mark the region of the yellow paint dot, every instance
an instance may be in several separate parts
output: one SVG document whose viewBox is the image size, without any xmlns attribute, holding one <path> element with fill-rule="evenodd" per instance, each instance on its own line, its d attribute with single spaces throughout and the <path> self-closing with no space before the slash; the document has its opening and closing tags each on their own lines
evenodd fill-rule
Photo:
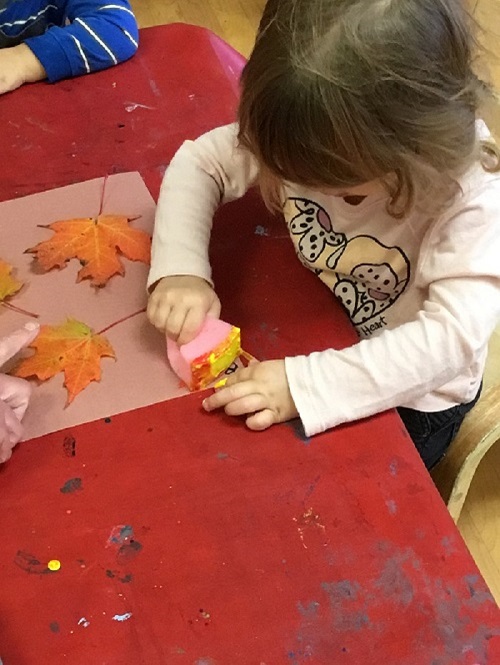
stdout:
<svg viewBox="0 0 500 665">
<path fill-rule="evenodd" d="M 48 563 L 48 568 L 52 571 L 58 571 L 61 567 L 61 562 L 58 560 L 50 560 Z"/>
</svg>

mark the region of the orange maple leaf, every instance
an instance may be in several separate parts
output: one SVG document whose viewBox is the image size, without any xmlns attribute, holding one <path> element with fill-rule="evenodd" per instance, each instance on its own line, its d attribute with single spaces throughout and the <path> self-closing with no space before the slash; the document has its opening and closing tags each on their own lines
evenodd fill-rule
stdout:
<svg viewBox="0 0 500 665">
<path fill-rule="evenodd" d="M 0 304 L 9 309 L 21 314 L 35 318 L 38 318 L 38 314 L 33 313 L 14 305 L 10 302 L 6 302 L 6 298 L 16 294 L 24 285 L 24 283 L 12 277 L 11 273 L 13 269 L 11 265 L 0 259 Z"/>
<path fill-rule="evenodd" d="M 10 275 L 13 269 L 11 265 L 0 259 L 0 301 L 4 301 L 8 297 L 18 292 L 24 284 Z"/>
<path fill-rule="evenodd" d="M 51 239 L 41 242 L 34 247 L 26 250 L 26 252 L 35 254 L 40 265 L 45 272 L 54 268 L 64 268 L 69 261 L 74 258 L 78 259 L 83 266 L 78 273 L 77 282 L 89 278 L 94 286 L 103 287 L 114 274 L 124 275 L 125 270 L 117 252 L 131 260 L 149 263 L 150 257 L 151 238 L 146 232 L 129 227 L 129 222 L 136 218 L 117 215 L 99 215 L 95 218 L 86 218 L 57 221 L 44 227 L 56 232 Z"/>
<path fill-rule="evenodd" d="M 67 404 L 71 403 L 76 395 L 88 386 L 91 381 L 99 381 L 101 377 L 100 358 L 105 357 L 116 357 L 113 349 L 107 339 L 100 335 L 95 333 L 85 324 L 69 317 L 63 324 L 56 326 L 43 325 L 39 334 L 29 347 L 35 349 L 33 356 L 23 359 L 20 363 L 11 373 L 16 376 L 24 378 L 35 377 L 43 381 L 53 377 L 60 372 L 64 372 L 64 384 L 68 392 Z"/>
</svg>

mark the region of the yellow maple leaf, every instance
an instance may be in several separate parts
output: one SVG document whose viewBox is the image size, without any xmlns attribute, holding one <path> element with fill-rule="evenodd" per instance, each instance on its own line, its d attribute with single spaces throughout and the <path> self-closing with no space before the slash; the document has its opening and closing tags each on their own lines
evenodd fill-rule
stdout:
<svg viewBox="0 0 500 665">
<path fill-rule="evenodd" d="M 90 381 L 99 381 L 101 377 L 100 358 L 105 357 L 116 358 L 115 353 L 108 340 L 101 335 L 94 333 L 90 327 L 83 323 L 74 319 L 68 318 L 63 324 L 55 326 L 43 325 L 36 339 L 31 343 L 29 348 L 35 349 L 35 353 L 31 356 L 22 360 L 19 365 L 10 373 L 16 376 L 24 378 L 35 377 L 43 381 L 51 378 L 60 372 L 64 372 L 64 384 L 68 392 L 67 404 L 71 403 L 76 395 L 89 385 Z"/>
<path fill-rule="evenodd" d="M 104 286 L 114 274 L 124 274 L 124 268 L 119 256 L 118 252 L 131 260 L 149 263 L 150 257 L 151 238 L 146 232 L 129 227 L 130 219 L 125 216 L 115 215 L 100 215 L 95 218 L 86 218 L 57 221 L 45 227 L 52 230 L 56 233 L 51 239 L 41 242 L 25 252 L 35 254 L 42 269 L 46 271 L 56 268 L 64 268 L 69 261 L 75 257 L 82 264 L 77 281 L 89 278 L 92 284 L 99 287 Z"/>
<path fill-rule="evenodd" d="M 18 292 L 24 284 L 11 276 L 12 266 L 0 259 L 0 301 L 4 301 L 8 297 Z"/>
</svg>

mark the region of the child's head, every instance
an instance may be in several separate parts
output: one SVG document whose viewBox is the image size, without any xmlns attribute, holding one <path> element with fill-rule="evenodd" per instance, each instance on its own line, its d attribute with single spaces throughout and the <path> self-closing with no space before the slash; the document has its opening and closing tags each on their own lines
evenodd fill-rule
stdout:
<svg viewBox="0 0 500 665">
<path fill-rule="evenodd" d="M 397 217 L 409 210 L 417 193 L 424 192 L 448 200 L 452 195 L 454 178 L 464 171 L 478 155 L 475 123 L 478 106 L 488 90 L 472 71 L 474 45 L 464 0 L 268 0 L 253 52 L 242 76 L 242 94 L 239 113 L 241 142 L 255 154 L 261 164 L 263 192 L 268 203 L 277 203 L 280 181 L 288 181 L 312 187 L 345 190 L 379 178 L 390 194 L 389 211 Z"/>
</svg>

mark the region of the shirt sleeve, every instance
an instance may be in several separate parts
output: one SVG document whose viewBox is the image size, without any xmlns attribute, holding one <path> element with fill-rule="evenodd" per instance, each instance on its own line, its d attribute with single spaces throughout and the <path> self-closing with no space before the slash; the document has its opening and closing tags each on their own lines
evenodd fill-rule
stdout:
<svg viewBox="0 0 500 665">
<path fill-rule="evenodd" d="M 138 45 L 138 27 L 128 0 L 68 0 L 65 4 L 65 13 L 68 23 L 65 27 L 52 26 L 43 35 L 27 39 L 25 42 L 40 61 L 46 71 L 49 81 L 54 82 L 61 79 L 101 70 L 117 64 L 129 58 L 136 52 Z"/>
<path fill-rule="evenodd" d="M 167 170 L 162 184 L 156 214 L 153 238 L 151 268 L 148 280 L 148 288 L 163 277 L 170 275 L 195 275 L 211 281 L 211 271 L 208 255 L 208 250 L 213 216 L 219 205 L 241 197 L 256 182 L 258 175 L 258 166 L 254 157 L 237 143 L 238 126 L 233 124 L 215 129 L 196 140 L 185 142 L 177 152 Z"/>
<path fill-rule="evenodd" d="M 286 371 L 292 395 L 307 434 L 312 435 L 343 423 L 359 419 L 408 403 L 437 389 L 468 370 L 486 346 L 490 336 L 500 317 L 500 213 L 498 203 L 499 183 L 491 193 L 479 196 L 460 210 L 437 223 L 429 234 L 418 269 L 417 284 L 426 295 L 423 307 L 415 319 L 343 350 L 331 350 L 286 359 Z"/>
</svg>

